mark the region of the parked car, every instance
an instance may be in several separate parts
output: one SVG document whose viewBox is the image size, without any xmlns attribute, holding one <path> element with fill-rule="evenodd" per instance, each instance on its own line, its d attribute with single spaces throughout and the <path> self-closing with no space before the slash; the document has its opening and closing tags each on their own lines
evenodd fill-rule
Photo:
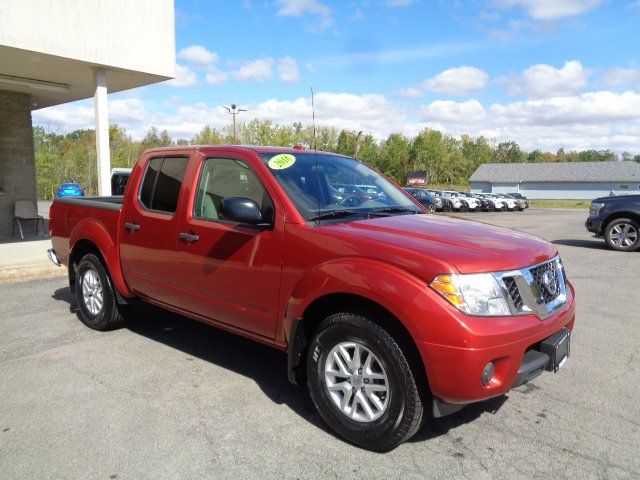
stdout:
<svg viewBox="0 0 640 480">
<path fill-rule="evenodd" d="M 591 202 L 589 214 L 585 224 L 586 229 L 599 237 L 603 237 L 607 245 L 614 250 L 625 251 L 634 251 L 640 249 L 640 195 L 625 195 L 623 196 L 612 196 L 597 198 Z"/>
<path fill-rule="evenodd" d="M 514 200 L 516 204 L 516 208 L 518 211 L 522 211 L 529 207 L 529 205 L 526 199 L 522 198 L 515 197 L 514 194 L 505 194 L 506 197 Z"/>
<path fill-rule="evenodd" d="M 402 189 L 411 195 L 426 208 L 432 213 L 435 213 L 438 209 L 442 209 L 443 205 L 442 199 L 434 196 L 425 190 L 423 189 L 411 188 L 407 187 Z"/>
<path fill-rule="evenodd" d="M 372 200 L 374 197 L 374 195 L 370 195 L 355 185 L 341 184 L 333 184 L 332 186 L 346 197 L 352 197 L 351 200 L 355 197 L 359 200 L 360 203 L 366 202 Z M 352 206 L 357 206 L 357 201 L 351 201 Z"/>
<path fill-rule="evenodd" d="M 489 204 L 489 211 L 506 211 L 507 208 L 506 203 L 502 198 L 486 193 L 476 195 L 490 203 Z"/>
<path fill-rule="evenodd" d="M 490 194 L 495 197 L 502 199 L 506 206 L 506 210 L 511 211 L 515 211 L 518 207 L 515 198 L 511 198 L 504 194 Z"/>
<path fill-rule="evenodd" d="M 437 211 L 451 212 L 453 210 L 453 206 L 450 198 L 447 198 L 441 190 L 426 189 L 426 191 L 436 198 L 442 200 L 442 208 L 437 207 Z"/>
<path fill-rule="evenodd" d="M 518 192 L 515 192 L 508 194 L 512 197 L 518 199 L 527 200 L 527 197 Z"/>
<path fill-rule="evenodd" d="M 491 211 L 494 203 L 476 194 L 469 192 L 460 192 L 461 196 L 468 198 L 472 198 L 478 201 L 478 205 L 477 210 L 480 211 Z"/>
<path fill-rule="evenodd" d="M 366 194 L 372 197 L 373 198 L 384 198 L 384 193 L 380 187 L 373 185 L 354 185 L 359 188 Z"/>
<path fill-rule="evenodd" d="M 501 395 L 546 371 L 557 372 L 569 357 L 570 334 L 575 322 L 574 288 L 568 281 L 556 247 L 541 238 L 477 222 L 426 214 L 424 207 L 366 164 L 341 155 L 270 147 L 216 146 L 179 146 L 145 151 L 134 167 L 124 197 L 56 198 L 50 207 L 51 260 L 68 266 L 69 283 L 75 295 L 80 319 L 91 329 L 108 330 L 122 326 L 130 315 L 129 306 L 136 298 L 286 351 L 288 378 L 294 383 L 307 383 L 313 403 L 326 423 L 349 442 L 375 451 L 386 451 L 409 439 L 425 423 L 458 410 L 466 404 Z M 335 202 L 327 187 L 338 177 L 379 185 L 386 199 L 369 199 L 352 208 Z M 256 421 L 250 414 L 242 416 L 245 422 Z"/>
<path fill-rule="evenodd" d="M 77 183 L 72 182 L 68 183 L 62 183 L 56 192 L 56 197 L 80 197 L 85 195 L 85 190 Z"/>
<path fill-rule="evenodd" d="M 123 195 L 132 170 L 131 168 L 113 168 L 111 174 L 111 183 L 112 195 Z"/>
<path fill-rule="evenodd" d="M 454 210 L 459 211 L 469 211 L 473 212 L 479 209 L 479 201 L 472 197 L 467 197 L 456 191 L 444 191 L 444 193 L 453 199 L 459 199 L 460 205 L 456 208 L 454 203 Z"/>
</svg>

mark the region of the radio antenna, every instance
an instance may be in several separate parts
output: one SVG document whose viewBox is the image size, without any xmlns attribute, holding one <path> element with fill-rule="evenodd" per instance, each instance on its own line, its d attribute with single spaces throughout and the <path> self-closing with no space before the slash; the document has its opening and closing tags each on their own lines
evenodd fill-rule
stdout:
<svg viewBox="0 0 640 480">
<path fill-rule="evenodd" d="M 311 87 L 311 95 L 312 111 L 312 115 L 313 137 L 313 144 L 314 151 L 318 152 L 317 151 L 316 131 L 315 118 L 314 96 L 313 87 Z"/>
<path fill-rule="evenodd" d="M 311 93 L 312 115 L 313 139 L 313 144 L 315 160 L 316 187 L 317 209 L 317 216 L 319 216 L 321 208 L 320 191 L 320 182 L 318 164 L 316 135 L 315 116 L 314 95 L 313 88 L 311 85 Z"/>
</svg>

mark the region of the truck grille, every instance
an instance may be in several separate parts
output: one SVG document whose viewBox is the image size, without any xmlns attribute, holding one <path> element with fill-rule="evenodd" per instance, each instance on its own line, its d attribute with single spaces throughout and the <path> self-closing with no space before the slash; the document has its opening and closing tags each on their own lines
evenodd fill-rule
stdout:
<svg viewBox="0 0 640 480">
<path fill-rule="evenodd" d="M 539 292 L 536 299 L 537 303 L 545 304 L 549 303 L 556 298 L 560 293 L 559 279 L 558 279 L 556 262 L 552 261 L 531 269 L 530 272 L 538 288 Z"/>
<path fill-rule="evenodd" d="M 512 277 L 504 277 L 503 280 L 506 287 L 509 295 L 516 309 L 521 309 L 523 305 L 523 301 L 515 279 Z"/>
<path fill-rule="evenodd" d="M 549 316 L 567 301 L 567 290 L 561 260 L 557 257 L 542 264 L 519 270 L 498 273 L 494 274 L 501 284 L 510 301 L 510 308 L 514 314 L 522 314 L 533 313 L 543 320 Z"/>
</svg>

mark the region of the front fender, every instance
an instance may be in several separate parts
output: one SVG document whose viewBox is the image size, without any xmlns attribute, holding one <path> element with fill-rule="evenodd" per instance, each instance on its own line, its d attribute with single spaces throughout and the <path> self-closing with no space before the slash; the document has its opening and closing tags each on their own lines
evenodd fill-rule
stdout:
<svg viewBox="0 0 640 480">
<path fill-rule="evenodd" d="M 293 289 L 289 296 L 284 323 L 285 341 L 289 343 L 294 319 L 303 317 L 305 311 L 315 301 L 329 294 L 351 294 L 360 296 L 378 304 L 386 309 L 400 321 L 414 338 L 424 338 L 421 333 L 422 325 L 405 315 L 404 311 L 407 303 L 412 301 L 418 294 L 423 292 L 426 286 L 424 281 L 404 270 L 382 262 L 356 257 L 351 258 L 347 257 L 333 260 L 319 265 L 306 272 Z"/>
<path fill-rule="evenodd" d="M 99 250 L 106 264 L 104 265 L 110 276 L 117 291 L 124 297 L 133 297 L 134 293 L 127 286 L 122 273 L 119 255 L 119 250 L 116 243 L 109 232 L 103 224 L 90 217 L 81 221 L 76 225 L 69 238 L 70 252 L 73 255 L 73 249 L 79 241 L 85 239 L 93 243 Z"/>
</svg>

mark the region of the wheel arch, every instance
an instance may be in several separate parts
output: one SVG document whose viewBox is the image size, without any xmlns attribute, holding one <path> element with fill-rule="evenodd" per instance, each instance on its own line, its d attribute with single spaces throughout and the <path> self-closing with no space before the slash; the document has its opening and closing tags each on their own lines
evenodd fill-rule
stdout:
<svg viewBox="0 0 640 480">
<path fill-rule="evenodd" d="M 417 346 L 411 334 L 403 322 L 395 315 L 381 304 L 364 296 L 352 293 L 330 293 L 317 298 L 309 304 L 300 318 L 294 319 L 289 340 L 288 359 L 288 370 L 289 380 L 295 384 L 302 383 L 306 378 L 306 367 L 307 349 L 321 322 L 330 315 L 343 312 L 363 315 L 386 330 L 399 344 L 413 370 L 420 392 L 429 392 L 428 377 Z"/>
<path fill-rule="evenodd" d="M 602 223 L 601 232 L 603 235 L 607 226 L 613 221 L 617 219 L 624 218 L 629 218 L 634 220 L 640 224 L 640 212 L 636 212 L 631 210 L 623 210 L 621 211 L 617 211 L 613 212 L 606 217 Z"/>
<path fill-rule="evenodd" d="M 75 274 L 76 267 L 81 258 L 88 253 L 95 253 L 100 259 L 112 282 L 119 297 L 119 300 L 126 298 L 130 298 L 134 296 L 126 284 L 120 268 L 120 264 L 119 251 L 116 244 L 113 240 L 107 229 L 100 223 L 87 219 L 77 225 L 70 237 L 69 242 L 71 246 L 68 263 L 69 271 L 69 278 L 70 286 L 74 286 L 76 281 Z"/>
</svg>

